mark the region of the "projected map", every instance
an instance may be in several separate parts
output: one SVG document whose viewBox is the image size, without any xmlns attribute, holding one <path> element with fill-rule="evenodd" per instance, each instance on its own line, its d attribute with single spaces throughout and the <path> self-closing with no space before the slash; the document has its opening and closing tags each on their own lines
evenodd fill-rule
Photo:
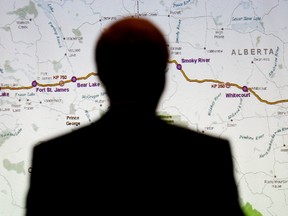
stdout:
<svg viewBox="0 0 288 216">
<path fill-rule="evenodd" d="M 239 188 L 241 205 L 247 216 L 288 216 L 288 24 L 288 0 L 257 1 L 245 0 L 86 0 L 75 0 L 1 0 L 0 5 L 0 169 L 0 216 L 22 216 L 25 212 L 25 201 L 31 169 L 31 151 L 33 146 L 41 141 L 79 128 L 96 120 L 109 109 L 109 101 L 98 77 L 93 58 L 93 51 L 97 37 L 112 22 L 125 16 L 144 17 L 154 22 L 163 32 L 168 42 L 171 57 L 168 64 L 167 85 L 158 107 L 158 115 L 172 124 L 178 124 L 206 134 L 210 134 L 229 139 L 231 143 L 234 159 L 236 181 Z M 211 176 L 211 187 L 217 187 L 212 180 L 218 176 Z M 122 63 L 129 65 L 129 59 Z M 149 56 L 145 60 L 149 65 Z"/>
</svg>

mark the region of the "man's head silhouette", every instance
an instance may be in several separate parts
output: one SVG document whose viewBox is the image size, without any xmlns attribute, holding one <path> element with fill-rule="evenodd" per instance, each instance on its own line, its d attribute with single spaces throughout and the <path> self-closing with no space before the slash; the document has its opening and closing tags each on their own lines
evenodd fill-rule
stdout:
<svg viewBox="0 0 288 216">
<path fill-rule="evenodd" d="M 146 19 L 127 17 L 115 22 L 102 32 L 96 45 L 95 54 L 95 59 L 99 77 L 103 83 L 110 99 L 111 109 L 115 106 L 119 106 L 133 107 L 133 109 L 143 109 L 147 112 L 155 110 L 165 85 L 165 73 L 169 56 L 167 43 L 161 31 L 151 22 Z"/>
</svg>

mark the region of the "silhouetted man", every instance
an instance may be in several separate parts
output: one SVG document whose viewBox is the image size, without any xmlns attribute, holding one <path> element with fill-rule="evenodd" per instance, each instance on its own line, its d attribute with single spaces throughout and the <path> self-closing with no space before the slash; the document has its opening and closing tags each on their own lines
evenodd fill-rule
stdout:
<svg viewBox="0 0 288 216">
<path fill-rule="evenodd" d="M 150 21 L 144 19 L 127 17 L 115 22 L 104 31 L 97 42 L 95 53 L 95 59 L 99 77 L 103 83 L 110 99 L 110 108 L 100 119 L 90 125 L 35 146 L 33 156 L 31 180 L 27 200 L 27 216 L 36 215 L 121 215 L 159 214 L 186 215 L 226 215 L 237 216 L 242 214 L 238 199 L 238 193 L 234 178 L 233 167 L 230 147 L 228 141 L 205 135 L 163 122 L 156 114 L 157 104 L 165 86 L 165 73 L 169 56 L 167 44 L 163 35 Z"/>
</svg>

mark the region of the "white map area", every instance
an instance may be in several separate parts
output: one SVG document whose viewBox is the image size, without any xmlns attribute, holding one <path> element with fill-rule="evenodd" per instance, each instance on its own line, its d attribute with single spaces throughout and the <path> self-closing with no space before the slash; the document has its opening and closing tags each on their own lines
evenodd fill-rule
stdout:
<svg viewBox="0 0 288 216">
<path fill-rule="evenodd" d="M 241 203 L 247 215 L 280 216 L 288 216 L 288 54 L 288 0 L 225 0 L 157 0 L 74 0 L 37 0 L 1 0 L 0 7 L 0 169 L 0 216 L 24 216 L 26 191 L 28 187 L 29 171 L 31 160 L 31 149 L 38 141 L 78 128 L 95 120 L 107 110 L 109 103 L 97 77 L 93 60 L 93 50 L 97 36 L 108 25 L 115 20 L 127 15 L 146 17 L 154 21 L 163 31 L 167 39 L 171 53 L 166 90 L 159 105 L 159 114 L 165 116 L 169 121 L 187 126 L 193 129 L 230 139 L 233 149 L 235 168 L 235 175 L 240 192 Z M 211 187 L 218 186 L 213 184 L 213 179 L 218 176 L 211 176 Z M 125 64 L 129 65 L 129 58 Z"/>
</svg>

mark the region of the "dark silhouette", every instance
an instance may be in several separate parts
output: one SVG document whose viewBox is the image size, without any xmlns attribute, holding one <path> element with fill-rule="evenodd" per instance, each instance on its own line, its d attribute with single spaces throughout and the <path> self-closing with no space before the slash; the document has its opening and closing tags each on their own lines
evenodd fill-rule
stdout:
<svg viewBox="0 0 288 216">
<path fill-rule="evenodd" d="M 228 141 L 169 124 L 159 118 L 156 114 L 156 110 L 159 99 L 165 86 L 165 74 L 169 56 L 167 43 L 160 30 L 147 19 L 127 17 L 115 22 L 102 33 L 96 44 L 95 53 L 95 60 L 99 77 L 103 83 L 110 99 L 110 108 L 101 118 L 90 125 L 81 128 L 75 131 L 52 139 L 35 146 L 33 153 L 31 180 L 27 198 L 27 216 L 36 215 L 123 215 L 157 214 L 166 215 L 221 215 L 238 216 L 243 215 L 239 204 L 237 187 L 234 179 L 233 166 L 230 146 Z"/>
</svg>

